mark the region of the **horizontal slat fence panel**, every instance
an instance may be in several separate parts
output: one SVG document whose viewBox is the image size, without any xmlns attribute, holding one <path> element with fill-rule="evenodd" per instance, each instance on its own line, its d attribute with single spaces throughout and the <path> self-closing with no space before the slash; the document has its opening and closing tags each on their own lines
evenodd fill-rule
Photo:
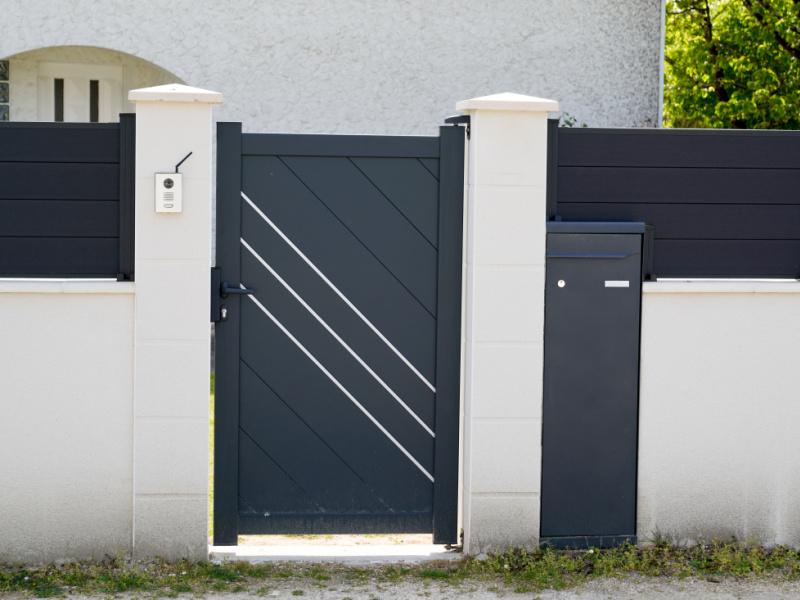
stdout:
<svg viewBox="0 0 800 600">
<path fill-rule="evenodd" d="M 553 218 L 569 220 L 604 220 L 645 221 L 655 227 L 654 270 L 656 277 L 793 278 L 800 276 L 800 159 L 800 132 L 780 131 L 567 129 L 550 128 L 551 155 L 549 193 L 554 202 L 550 209 Z"/>
<path fill-rule="evenodd" d="M 800 132 L 789 131 L 696 129 L 698 130 L 559 128 L 558 161 L 559 166 L 649 167 L 668 168 L 681 167 L 694 168 L 787 168 L 792 169 L 800 166 Z"/>
<path fill-rule="evenodd" d="M 0 162 L 60 162 L 119 163 L 119 124 L 25 123 L 7 122 L 0 124 L 0 134 L 2 138 L 0 145 Z"/>
<path fill-rule="evenodd" d="M 132 173 L 134 152 L 134 116 L 122 115 L 124 136 L 120 124 L 24 123 L 0 123 L 0 277 L 78 277 L 133 278 L 132 257 L 133 222 L 130 216 L 133 193 Z M 121 237 L 121 226 L 126 229 Z"/>
<path fill-rule="evenodd" d="M 79 200 L 117 200 L 119 196 L 119 164 L 79 163 L 25 163 L 21 162 L 7 163 L 0 162 L 0 199 L 41 199 L 64 200 L 74 199 Z"/>
<path fill-rule="evenodd" d="M 117 201 L 55 200 L 0 200 L 0 237 L 117 237 L 119 233 L 119 205 Z"/>
<path fill-rule="evenodd" d="M 775 170 L 763 169 L 677 168 L 569 167 L 559 167 L 559 204 L 586 201 L 587 190 L 591 190 L 592 202 L 633 203 L 649 204 L 653 203 L 750 204 L 797 204 L 798 198 L 791 190 L 800 189 L 800 169 L 787 169 Z"/>
<path fill-rule="evenodd" d="M 797 239 L 800 220 L 800 205 L 688 204 L 598 203 L 584 203 L 560 204 L 562 218 L 573 220 L 644 221 L 658 224 L 658 239 L 783 240 Z"/>
<path fill-rule="evenodd" d="M 656 239 L 654 251 L 656 259 L 657 276 L 668 278 L 696 277 L 703 278 L 795 278 L 800 271 L 800 240 L 750 240 L 743 242 L 736 240 L 660 240 Z"/>
<path fill-rule="evenodd" d="M 0 237 L 0 272 L 6 277 L 110 277 L 116 272 L 118 261 L 118 238 L 86 238 L 64 237 L 38 238 L 31 237 L 23 238 Z"/>
</svg>

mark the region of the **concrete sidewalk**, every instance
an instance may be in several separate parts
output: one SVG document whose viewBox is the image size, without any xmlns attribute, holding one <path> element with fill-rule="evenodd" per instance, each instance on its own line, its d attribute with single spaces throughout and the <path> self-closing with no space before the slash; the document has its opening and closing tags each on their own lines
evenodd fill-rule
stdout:
<svg viewBox="0 0 800 600">
<path fill-rule="evenodd" d="M 428 544 L 375 544 L 351 545 L 302 544 L 285 544 L 281 545 L 210 546 L 210 560 L 215 561 L 235 560 L 254 563 L 275 562 L 298 562 L 329 563 L 368 566 L 386 564 L 417 564 L 426 562 L 448 560 L 458 560 L 464 556 L 458 551 L 447 550 L 445 546 Z"/>
</svg>

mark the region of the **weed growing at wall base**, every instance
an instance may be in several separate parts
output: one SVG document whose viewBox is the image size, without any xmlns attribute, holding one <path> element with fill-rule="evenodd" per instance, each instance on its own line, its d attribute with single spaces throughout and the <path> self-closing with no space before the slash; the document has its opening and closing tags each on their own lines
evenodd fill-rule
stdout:
<svg viewBox="0 0 800 600">
<path fill-rule="evenodd" d="M 458 585 L 476 581 L 493 582 L 518 592 L 568 588 L 602 577 L 616 578 L 633 575 L 650 577 L 767 578 L 800 579 L 800 551 L 784 547 L 771 548 L 751 547 L 734 543 L 717 543 L 688 547 L 679 547 L 662 544 L 646 547 L 625 546 L 610 550 L 564 551 L 549 549 L 535 551 L 513 550 L 481 560 L 470 558 L 455 562 L 441 562 L 415 566 L 401 565 L 368 568 L 337 565 L 225 563 L 221 564 L 180 562 L 170 563 L 158 561 L 134 563 L 119 559 L 95 563 L 79 563 L 33 568 L 0 566 L 0 593 L 19 593 L 39 597 L 63 596 L 70 594 L 115 594 L 129 592 L 145 593 L 156 596 L 175 596 L 185 593 L 259 591 L 267 588 L 270 580 L 289 580 L 327 585 L 350 584 L 368 581 L 388 584 L 405 580 L 433 580 Z"/>
</svg>

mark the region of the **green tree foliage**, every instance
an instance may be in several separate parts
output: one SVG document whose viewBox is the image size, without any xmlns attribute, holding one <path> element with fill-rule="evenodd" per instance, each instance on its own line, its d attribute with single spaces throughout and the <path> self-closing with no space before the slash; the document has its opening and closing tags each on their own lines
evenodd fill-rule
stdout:
<svg viewBox="0 0 800 600">
<path fill-rule="evenodd" d="M 800 129 L 800 0 L 667 0 L 667 13 L 664 121 L 670 127 L 762 128 Z"/>
</svg>

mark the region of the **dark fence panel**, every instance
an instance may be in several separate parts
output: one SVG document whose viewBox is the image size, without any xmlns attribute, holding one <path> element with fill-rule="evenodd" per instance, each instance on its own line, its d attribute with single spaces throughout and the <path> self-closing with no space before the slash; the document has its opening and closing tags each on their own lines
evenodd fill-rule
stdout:
<svg viewBox="0 0 800 600">
<path fill-rule="evenodd" d="M 800 184 L 800 132 L 781 131 L 568 129 L 550 126 L 549 217 L 567 220 L 621 220 L 644 221 L 655 227 L 654 268 L 656 277 L 760 277 L 793 278 L 800 276 Z"/>
<path fill-rule="evenodd" d="M 119 126 L 115 124 L 63 123 L 2 122 L 0 128 L 3 142 L 0 146 L 0 162 L 68 162 L 91 163 L 119 163 Z"/>
<path fill-rule="evenodd" d="M 0 273 L 7 277 L 113 277 L 118 259 L 117 238 L 51 237 L 38 238 L 30 237 L 11 238 L 0 238 Z"/>
<path fill-rule="evenodd" d="M 0 277 L 114 277 L 120 279 L 133 279 L 133 251 L 134 115 L 122 115 L 120 124 L 72 123 L 0 123 Z"/>
</svg>

